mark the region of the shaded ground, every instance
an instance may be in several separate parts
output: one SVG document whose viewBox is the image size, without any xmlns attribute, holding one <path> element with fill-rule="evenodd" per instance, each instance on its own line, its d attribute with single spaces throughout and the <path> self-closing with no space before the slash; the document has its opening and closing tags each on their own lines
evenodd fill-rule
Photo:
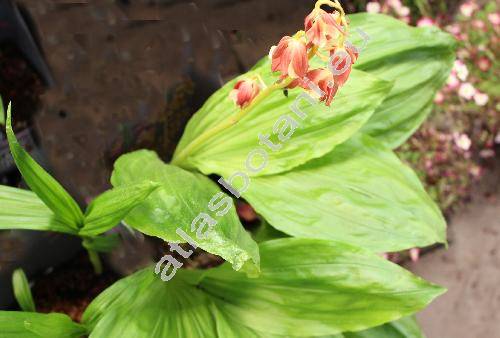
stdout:
<svg viewBox="0 0 500 338">
<path fill-rule="evenodd" d="M 408 263 L 407 268 L 424 278 L 448 288 L 448 292 L 439 298 L 417 316 L 428 338 L 488 337 L 489 338 L 500 337 L 500 176 L 499 166 L 478 190 L 475 200 L 454 217 L 449 224 L 449 236 L 450 245 L 448 250 L 440 249 L 427 254 L 416 263 Z"/>
</svg>

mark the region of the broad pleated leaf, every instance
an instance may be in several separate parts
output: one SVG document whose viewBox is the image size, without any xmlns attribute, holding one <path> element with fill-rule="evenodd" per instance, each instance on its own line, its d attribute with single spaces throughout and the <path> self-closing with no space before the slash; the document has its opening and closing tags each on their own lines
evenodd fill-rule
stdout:
<svg viewBox="0 0 500 338">
<path fill-rule="evenodd" d="M 159 183 L 147 182 L 137 184 L 121 186 L 107 191 L 95 198 L 90 204 L 86 211 L 84 218 L 84 225 L 80 230 L 80 235 L 97 235 L 103 233 L 115 226 L 136 206 L 145 200 L 159 185 Z"/>
<path fill-rule="evenodd" d="M 39 165 L 22 147 L 18 142 L 12 129 L 11 122 L 11 105 L 9 104 L 7 115 L 7 119 L 6 132 L 11 152 L 15 162 L 24 179 L 33 192 L 35 192 L 42 201 L 62 220 L 69 226 L 75 229 L 82 224 L 83 218 L 83 213 L 78 205 L 62 186 Z"/>
<path fill-rule="evenodd" d="M 58 313 L 53 313 L 47 314 L 28 312 L 4 311 L 0 311 L 0 337 L 5 338 L 78 338 L 86 334 L 87 330 L 82 325 L 75 323 L 66 315 Z"/>
<path fill-rule="evenodd" d="M 121 156 L 115 163 L 111 181 L 114 187 L 147 181 L 159 182 L 162 186 L 154 191 L 146 200 L 131 211 L 124 220 L 128 225 L 146 234 L 158 237 L 170 242 L 186 242 L 177 233 L 175 229 L 179 228 L 189 235 L 205 250 L 222 257 L 233 264 L 235 269 L 239 269 L 246 261 L 251 260 L 257 267 L 259 260 L 258 247 L 240 223 L 232 200 L 220 191 L 217 185 L 204 176 L 186 171 L 176 166 L 168 165 L 161 161 L 155 153 L 151 151 L 141 150 Z M 198 238 L 192 228 L 192 222 L 201 213 L 205 213 L 217 221 L 211 234 L 204 239 Z M 212 211 L 208 210 L 208 204 L 218 192 L 217 202 L 226 197 L 227 203 Z M 220 212 L 227 207 L 226 215 L 217 216 L 216 212 Z"/>
<path fill-rule="evenodd" d="M 356 28 L 362 29 L 370 38 L 366 47 L 360 52 L 360 56 L 354 67 L 389 81 L 394 81 L 394 86 L 389 94 L 370 119 L 363 127 L 363 132 L 370 134 L 392 148 L 399 146 L 415 131 L 430 113 L 436 92 L 442 87 L 448 76 L 455 59 L 455 41 L 453 37 L 435 27 L 411 27 L 401 21 L 385 15 L 361 13 L 348 16 L 351 21 L 352 33 L 350 39 L 357 46 L 362 46 L 362 36 L 356 33 Z"/>
<path fill-rule="evenodd" d="M 415 174 L 395 156 L 393 152 L 368 136 L 354 138 L 339 146 L 331 153 L 286 173 L 252 179 L 249 189 L 244 196 L 256 210 L 260 214 L 272 225 L 282 232 L 298 237 L 332 239 L 348 242 L 378 252 L 394 251 L 430 245 L 437 242 L 445 242 L 445 222 L 438 208 L 426 193 Z"/>
<path fill-rule="evenodd" d="M 390 90 L 392 84 L 360 71 L 353 71 L 350 79 L 337 95 L 332 105 L 328 107 L 321 103 L 310 104 L 306 99 L 298 99 L 298 106 L 307 116 L 303 121 L 292 111 L 291 106 L 303 90 L 298 88 L 288 91 L 287 97 L 282 91 L 275 92 L 253 109 L 238 123 L 210 138 L 188 158 L 180 163 L 176 163 L 188 168 L 196 168 L 206 174 L 215 173 L 226 175 L 241 170 L 246 170 L 247 155 L 255 149 L 260 148 L 268 152 L 267 166 L 259 173 L 248 173 L 252 176 L 260 176 L 284 171 L 323 155 L 353 135 L 368 119 Z M 271 73 L 269 64 L 265 64 L 231 81 L 211 96 L 201 109 L 192 117 L 185 130 L 174 156 L 174 160 L 185 147 L 204 131 L 213 127 L 235 114 L 238 109 L 228 96 L 236 81 L 256 74 L 260 75 L 269 86 L 277 79 L 277 75 Z M 272 128 L 280 129 L 284 122 L 278 122 L 283 114 L 296 121 L 297 127 L 288 140 L 281 143 Z M 259 145 L 259 134 L 268 134 L 273 144 L 281 144 L 281 150 L 273 151 L 267 146 Z M 259 167 L 262 159 L 258 154 L 253 163 L 253 167 Z M 288 126 L 285 132 L 291 131 Z"/>
<path fill-rule="evenodd" d="M 15 188 L 6 186 L 0 185 L 0 230 L 15 229 L 19 229 L 61 232 L 71 234 L 76 234 L 77 230 L 63 222 L 44 204 L 36 194 L 30 191 Z"/>
<path fill-rule="evenodd" d="M 12 279 L 12 284 L 15 297 L 18 303 L 20 308 L 24 311 L 30 312 L 34 312 L 36 311 L 34 302 L 28 280 L 23 270 L 21 269 L 17 269 L 13 272 Z"/>
<path fill-rule="evenodd" d="M 320 337 L 323 338 L 425 338 L 414 318 L 410 316 L 380 326 L 365 330 L 356 332 L 350 332 L 328 337 Z"/>
<path fill-rule="evenodd" d="M 164 284 L 150 269 L 143 270 L 114 284 L 95 299 L 89 306 L 83 316 L 83 322 L 92 331 L 90 338 L 166 337 L 174 335 L 178 337 L 236 337 L 313 336 L 335 334 L 341 331 L 365 329 L 412 313 L 422 308 L 444 290 L 415 276 L 400 267 L 366 250 L 335 241 L 290 238 L 261 243 L 262 272 L 259 278 L 248 278 L 245 274 L 234 271 L 227 265 L 207 271 L 180 270 L 174 279 Z"/>
</svg>

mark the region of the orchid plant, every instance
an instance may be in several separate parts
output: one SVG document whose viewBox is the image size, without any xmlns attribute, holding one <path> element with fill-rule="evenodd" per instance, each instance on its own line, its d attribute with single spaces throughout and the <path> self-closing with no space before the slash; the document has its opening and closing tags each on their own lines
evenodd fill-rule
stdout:
<svg viewBox="0 0 500 338">
<path fill-rule="evenodd" d="M 7 337 L 171 337 L 385 337 L 423 337 L 412 316 L 443 292 L 443 288 L 427 282 L 383 258 L 378 254 L 446 242 L 445 223 L 440 211 L 426 193 L 416 175 L 391 150 L 402 144 L 419 126 L 429 113 L 435 95 L 447 78 L 454 59 L 454 39 L 435 27 L 414 28 L 384 15 L 358 14 L 347 17 L 338 1 L 319 0 L 305 20 L 304 30 L 285 37 L 251 70 L 231 81 L 214 93 L 188 123 L 171 162 L 165 164 L 153 151 L 141 150 L 123 155 L 115 162 L 111 182 L 116 190 L 147 183 L 147 196 L 121 215 L 128 226 L 171 243 L 171 249 L 182 256 L 191 252 L 187 246 L 197 247 L 223 258 L 227 263 L 208 270 L 179 269 L 173 258 L 161 261 L 176 275 L 166 283 L 157 275 L 159 268 L 148 267 L 117 282 L 96 298 L 87 308 L 80 323 L 74 323 L 65 314 L 37 314 L 31 305 L 23 312 L 0 312 L 0 330 Z M 68 200 L 42 197 L 55 190 L 46 184 L 47 176 L 29 179 L 32 170 L 23 170 L 24 155 L 16 160 L 31 188 L 55 213 Z M 247 232 L 239 220 L 230 193 L 243 198 L 255 209 L 263 222 L 254 234 Z M 19 304 L 31 304 L 28 287 L 17 287 Z M 18 203 L 17 217 L 23 215 L 22 201 L 6 199 L 7 203 Z M 207 176 L 219 175 L 222 188 Z M 369 41 L 365 49 L 358 48 L 368 35 Z M 111 201 L 121 202 L 116 195 Z M 364 34 L 349 33 L 353 29 Z"/>
</svg>

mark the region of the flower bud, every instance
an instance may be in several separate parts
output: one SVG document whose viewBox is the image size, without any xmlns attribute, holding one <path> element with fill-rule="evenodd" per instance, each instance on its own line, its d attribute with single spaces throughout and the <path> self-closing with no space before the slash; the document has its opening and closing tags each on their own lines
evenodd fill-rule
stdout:
<svg viewBox="0 0 500 338">
<path fill-rule="evenodd" d="M 278 71 L 282 72 L 280 78 L 284 78 L 288 76 L 291 78 L 300 78 L 304 77 L 308 69 L 308 60 L 306 44 L 303 38 L 298 38 L 286 36 L 280 40 L 277 46 L 273 46 L 270 51 L 269 55 L 272 61 L 271 68 L 273 72 Z"/>
<path fill-rule="evenodd" d="M 235 84 L 234 89 L 229 93 L 230 97 L 235 103 L 237 105 L 242 108 L 250 104 L 253 99 L 259 94 L 261 88 L 259 84 L 256 80 L 250 79 L 243 79 L 245 80 L 240 80 Z"/>
</svg>

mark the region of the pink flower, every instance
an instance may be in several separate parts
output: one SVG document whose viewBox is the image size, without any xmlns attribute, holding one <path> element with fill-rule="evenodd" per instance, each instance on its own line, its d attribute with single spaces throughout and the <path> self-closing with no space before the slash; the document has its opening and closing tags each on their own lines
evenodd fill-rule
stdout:
<svg viewBox="0 0 500 338">
<path fill-rule="evenodd" d="M 410 10 L 409 8 L 405 6 L 402 6 L 396 9 L 397 14 L 401 17 L 406 17 L 410 14 Z"/>
<path fill-rule="evenodd" d="M 484 30 L 485 26 L 486 26 L 484 22 L 480 20 L 476 20 L 478 19 L 472 21 L 472 26 L 477 29 L 482 30 Z"/>
<path fill-rule="evenodd" d="M 331 62 L 330 66 L 334 76 L 335 82 L 338 86 L 343 86 L 347 80 L 350 74 L 353 65 L 357 60 L 359 53 L 355 46 L 347 43 L 344 47 L 338 48 L 331 51 Z"/>
<path fill-rule="evenodd" d="M 388 5 L 394 9 L 396 10 L 402 7 L 402 4 L 400 0 L 387 0 L 387 5 Z"/>
<path fill-rule="evenodd" d="M 379 3 L 374 1 L 370 2 L 368 2 L 366 6 L 366 11 L 369 13 L 379 13 L 381 9 L 381 7 Z"/>
<path fill-rule="evenodd" d="M 469 73 L 467 68 L 465 64 L 460 60 L 455 60 L 453 68 L 453 70 L 461 81 L 465 81 L 467 78 Z"/>
<path fill-rule="evenodd" d="M 454 73 L 451 73 L 447 81 L 447 85 L 449 89 L 453 90 L 458 88 L 460 84 L 460 82 Z"/>
<path fill-rule="evenodd" d="M 447 30 L 452 34 L 457 35 L 460 33 L 460 28 L 458 24 L 454 24 L 447 26 Z"/>
<path fill-rule="evenodd" d="M 434 103 L 438 104 L 442 104 L 444 101 L 444 96 L 441 91 L 437 92 L 434 99 Z"/>
<path fill-rule="evenodd" d="M 419 260 L 420 250 L 419 248 L 413 248 L 409 250 L 409 255 L 411 259 L 413 262 L 417 262 Z"/>
<path fill-rule="evenodd" d="M 300 78 L 304 77 L 308 69 L 308 58 L 306 45 L 304 39 L 286 36 L 280 40 L 277 46 L 272 47 L 269 55 L 272 61 L 271 67 L 273 72 L 277 71 L 281 71 L 281 79 L 289 76 L 292 78 Z"/>
<path fill-rule="evenodd" d="M 467 1 L 460 6 L 460 10 L 463 15 L 467 17 L 470 17 L 477 8 L 477 6 L 474 2 L 470 1 Z"/>
<path fill-rule="evenodd" d="M 474 95 L 474 100 L 477 106 L 485 106 L 487 103 L 489 99 L 489 97 L 487 94 L 476 91 L 476 92 Z"/>
<path fill-rule="evenodd" d="M 496 26 L 500 25 L 500 14 L 498 13 L 492 13 L 488 14 L 488 20 L 495 26 Z"/>
<path fill-rule="evenodd" d="M 466 83 L 462 83 L 459 88 L 458 94 L 463 98 L 467 100 L 473 99 L 472 98 L 476 92 L 476 90 L 471 83 L 467 82 Z"/>
<path fill-rule="evenodd" d="M 417 21 L 417 26 L 420 27 L 427 27 L 434 26 L 435 24 L 433 20 L 431 18 L 427 17 L 423 17 Z"/>
<path fill-rule="evenodd" d="M 304 23 L 306 36 L 308 43 L 323 48 L 331 49 L 337 46 L 337 42 L 341 35 L 345 34 L 344 30 L 341 25 L 341 18 L 339 12 L 329 13 L 320 8 L 315 8 L 305 19 Z"/>
<path fill-rule="evenodd" d="M 487 71 L 490 69 L 491 65 L 491 61 L 487 57 L 483 56 L 482 57 L 481 56 L 477 62 L 477 64 L 478 68 L 482 71 Z"/>
<path fill-rule="evenodd" d="M 261 88 L 259 84 L 256 80 L 250 79 L 243 79 L 245 80 L 240 80 L 235 84 L 234 89 L 229 93 L 230 97 L 235 103 L 237 105 L 242 108 L 246 106 L 252 102 L 255 97 L 259 94 Z"/>
<path fill-rule="evenodd" d="M 454 133 L 453 135 L 454 141 L 457 147 L 465 151 L 467 151 L 469 150 L 471 145 L 471 141 L 467 134 L 462 134 Z"/>
</svg>

